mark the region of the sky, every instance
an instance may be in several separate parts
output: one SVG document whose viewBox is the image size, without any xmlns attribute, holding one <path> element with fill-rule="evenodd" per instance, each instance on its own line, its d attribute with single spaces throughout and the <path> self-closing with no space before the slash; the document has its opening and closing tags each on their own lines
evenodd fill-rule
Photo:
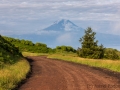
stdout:
<svg viewBox="0 0 120 90">
<path fill-rule="evenodd" d="M 0 0 L 0 34 L 6 35 L 10 35 L 14 34 L 18 35 L 22 34 L 26 34 L 35 33 L 36 30 L 39 30 L 49 26 L 50 25 L 57 20 L 62 19 L 68 19 L 70 20 L 78 26 L 87 29 L 85 28 L 90 27 L 94 28 L 92 29 L 98 32 L 107 33 L 118 35 L 120 35 L 120 0 Z"/>
</svg>

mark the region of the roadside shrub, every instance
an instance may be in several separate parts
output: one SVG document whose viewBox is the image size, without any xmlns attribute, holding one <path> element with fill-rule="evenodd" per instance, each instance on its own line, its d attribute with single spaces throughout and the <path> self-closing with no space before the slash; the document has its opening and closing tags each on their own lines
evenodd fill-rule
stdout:
<svg viewBox="0 0 120 90">
<path fill-rule="evenodd" d="M 109 59 L 116 60 L 114 59 L 119 59 L 119 57 L 118 52 L 120 52 L 115 49 L 110 48 L 106 48 L 105 51 L 104 58 Z"/>
<path fill-rule="evenodd" d="M 6 40 L 1 36 L 0 37 L 0 61 L 1 63 L 5 63 L 12 64 L 16 62 L 18 58 L 19 58 L 23 55 L 19 52 L 18 48 L 17 48 L 8 41 Z"/>
<path fill-rule="evenodd" d="M 56 46 L 55 51 L 58 52 L 62 52 L 60 53 L 65 52 L 69 52 L 76 53 L 76 51 L 73 47 L 69 46 L 63 46 L 65 45 L 61 46 Z"/>
</svg>

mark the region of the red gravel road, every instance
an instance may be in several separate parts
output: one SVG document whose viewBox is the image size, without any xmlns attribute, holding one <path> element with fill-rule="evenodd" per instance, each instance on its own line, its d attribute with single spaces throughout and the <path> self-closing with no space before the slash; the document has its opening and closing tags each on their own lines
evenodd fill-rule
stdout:
<svg viewBox="0 0 120 90">
<path fill-rule="evenodd" d="M 91 67 L 84 65 L 76 64 L 68 62 L 51 59 L 48 59 L 44 56 L 39 56 L 35 57 L 28 57 L 28 60 L 31 61 L 32 71 L 31 75 L 26 81 L 18 90 L 120 90 L 120 73 L 115 73 L 107 70 L 96 68 Z"/>
</svg>

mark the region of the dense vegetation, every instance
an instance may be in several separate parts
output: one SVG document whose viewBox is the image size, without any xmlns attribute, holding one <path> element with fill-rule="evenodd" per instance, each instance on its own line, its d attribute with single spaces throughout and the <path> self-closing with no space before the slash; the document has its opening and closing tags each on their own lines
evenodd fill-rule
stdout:
<svg viewBox="0 0 120 90">
<path fill-rule="evenodd" d="M 50 48 L 46 46 L 48 45 L 41 43 L 38 42 L 34 44 L 32 41 L 21 39 L 23 40 L 17 39 L 16 39 L 9 37 L 5 37 L 4 35 L 4 39 L 5 39 L 14 45 L 18 48 L 20 48 L 18 49 L 22 52 L 27 52 L 40 53 L 49 53 L 54 51 Z"/>
<path fill-rule="evenodd" d="M 64 46 L 58 46 L 54 49 L 56 53 L 60 52 L 61 53 L 67 52 L 76 53 L 76 50 L 70 46 L 66 46 L 62 45 Z"/>
<path fill-rule="evenodd" d="M 27 74 L 30 70 L 30 66 L 28 62 L 26 62 L 28 61 L 24 59 L 21 53 L 18 48 L 19 47 L 16 47 L 12 44 L 6 40 L 0 35 L 0 90 L 11 90 L 16 87 L 19 82 L 21 82 L 21 80 L 25 79 Z"/>
<path fill-rule="evenodd" d="M 0 64 L 2 67 L 2 64 L 7 63 L 11 63 L 9 64 L 15 63 L 18 59 L 19 58 L 23 55 L 19 52 L 19 51 L 17 47 L 14 46 L 14 45 L 7 41 L 0 35 Z"/>
<path fill-rule="evenodd" d="M 85 30 L 85 34 L 82 38 L 81 37 L 79 41 L 81 42 L 81 48 L 78 49 L 77 52 L 78 50 L 78 54 L 80 57 L 87 58 L 100 59 L 104 58 L 111 59 L 119 59 L 118 51 L 114 49 L 110 49 L 104 48 L 105 47 L 101 44 L 100 46 L 96 44 L 99 42 L 96 40 L 95 41 L 95 37 L 96 33 L 92 31 L 93 30 L 89 27 Z"/>
<path fill-rule="evenodd" d="M 57 46 L 57 47 L 53 49 L 46 46 L 48 45 L 38 42 L 34 44 L 33 42 L 28 40 L 23 40 L 22 38 L 22 40 L 9 37 L 5 37 L 4 35 L 4 39 L 8 41 L 14 45 L 18 48 L 19 48 L 20 51 L 23 52 L 40 53 L 59 53 L 57 52 L 61 53 L 66 52 L 71 52 L 75 53 L 77 51 L 75 49 L 70 46 L 63 46 L 65 45 L 61 46 Z"/>
<path fill-rule="evenodd" d="M 120 59 L 120 51 L 117 50 L 112 48 L 105 48 L 104 54 L 104 58 L 108 59 L 117 60 L 115 59 Z"/>
</svg>

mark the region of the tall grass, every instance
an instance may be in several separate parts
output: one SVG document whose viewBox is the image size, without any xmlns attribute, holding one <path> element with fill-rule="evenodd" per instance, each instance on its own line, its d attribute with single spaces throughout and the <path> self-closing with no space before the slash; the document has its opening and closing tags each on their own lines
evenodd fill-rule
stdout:
<svg viewBox="0 0 120 90">
<path fill-rule="evenodd" d="M 71 62 L 83 64 L 88 65 L 94 67 L 98 67 L 108 69 L 113 71 L 120 72 L 120 61 L 119 60 L 115 60 L 114 62 L 114 60 L 110 60 L 96 59 L 89 59 L 81 58 L 75 55 L 71 55 L 67 54 L 69 55 L 59 54 L 52 54 L 54 55 L 49 55 L 48 58 L 51 58 L 58 59 Z"/>
<path fill-rule="evenodd" d="M 16 85 L 20 82 L 22 82 L 20 81 L 26 78 L 26 74 L 30 71 L 30 66 L 28 62 L 29 61 L 24 60 L 26 59 L 21 59 L 23 60 L 19 60 L 17 63 L 10 65 L 6 65 L 2 68 L 4 69 L 0 69 L 0 90 L 10 90 L 16 87 Z"/>
</svg>

